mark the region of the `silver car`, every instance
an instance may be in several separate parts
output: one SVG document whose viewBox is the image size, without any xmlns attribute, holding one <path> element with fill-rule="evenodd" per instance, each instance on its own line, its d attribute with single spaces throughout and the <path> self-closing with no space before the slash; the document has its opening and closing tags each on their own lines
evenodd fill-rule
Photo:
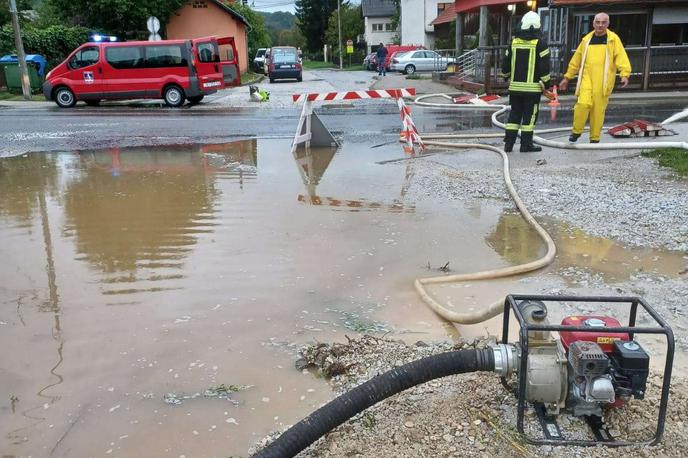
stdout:
<svg viewBox="0 0 688 458">
<path fill-rule="evenodd" d="M 399 71 L 406 74 L 412 74 L 418 71 L 442 71 L 446 70 L 449 63 L 454 63 L 456 59 L 452 58 L 443 57 L 439 54 L 433 51 L 427 50 L 415 50 L 394 56 L 390 68 L 394 71 Z"/>
</svg>

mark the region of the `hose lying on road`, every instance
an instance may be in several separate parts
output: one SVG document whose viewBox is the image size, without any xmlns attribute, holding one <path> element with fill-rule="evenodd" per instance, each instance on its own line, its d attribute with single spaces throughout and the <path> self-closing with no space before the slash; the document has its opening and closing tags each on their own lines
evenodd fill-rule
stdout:
<svg viewBox="0 0 688 458">
<path fill-rule="evenodd" d="M 425 286 L 431 284 L 448 283 L 502 278 L 534 271 L 549 265 L 555 259 L 556 247 L 550 235 L 542 228 L 528 211 L 514 188 L 510 175 L 508 155 L 501 148 L 479 143 L 461 143 L 426 141 L 431 139 L 495 138 L 504 135 L 491 133 L 483 134 L 435 134 L 421 134 L 424 145 L 462 150 L 467 148 L 489 150 L 501 155 L 503 167 L 503 176 L 509 193 L 526 222 L 534 228 L 547 247 L 547 252 L 540 259 L 521 265 L 472 273 L 421 278 L 416 279 L 414 283 L 415 288 L 425 303 L 441 317 L 451 322 L 462 324 L 477 324 L 499 315 L 503 310 L 503 300 L 498 300 L 478 311 L 459 312 L 446 308 L 435 300 L 427 291 Z M 583 144 L 576 144 L 552 141 L 535 135 L 533 140 L 540 144 L 556 148 L 601 150 L 625 148 L 641 149 L 671 147 L 688 149 L 688 142 L 638 142 Z M 492 115 L 492 122 L 496 127 L 505 128 L 504 124 L 496 118 L 510 109 L 507 105 L 460 105 L 424 102 L 424 99 L 431 97 L 441 97 L 451 100 L 446 94 L 432 94 L 416 98 L 415 104 L 422 106 L 469 110 L 482 109 L 496 110 Z M 540 134 L 566 131 L 570 128 L 555 128 L 535 131 Z M 668 118 L 670 122 L 688 116 L 688 108 L 681 113 Z"/>
<path fill-rule="evenodd" d="M 632 141 L 616 143 L 600 143 L 594 144 L 562 142 L 549 140 L 535 135 L 532 140 L 538 144 L 551 147 L 564 149 L 587 150 L 636 149 L 667 148 L 680 148 L 688 150 L 688 142 L 683 141 L 675 142 L 663 141 L 659 142 L 649 141 L 638 142 Z M 439 97 L 451 100 L 453 98 L 445 94 L 428 94 L 416 98 L 413 104 L 431 108 L 438 108 L 456 110 L 496 110 L 492 115 L 492 122 L 496 127 L 505 128 L 504 124 L 498 121 L 497 117 L 511 108 L 507 105 L 493 104 L 476 105 L 470 104 L 436 103 L 424 101 L 432 97 Z M 688 109 L 687 109 L 667 119 L 662 123 L 670 123 L 688 117 Z M 567 131 L 571 130 L 568 128 L 555 128 L 553 129 L 536 130 L 534 134 L 540 134 Z"/>
<path fill-rule="evenodd" d="M 294 456 L 324 435 L 350 418 L 371 406 L 391 396 L 417 385 L 439 378 L 451 375 L 481 371 L 493 371 L 495 366 L 493 349 L 471 349 L 448 352 L 423 358 L 398 367 L 376 377 L 356 387 L 320 408 L 283 433 L 280 437 L 254 455 L 254 458 L 286 458 Z"/>
</svg>

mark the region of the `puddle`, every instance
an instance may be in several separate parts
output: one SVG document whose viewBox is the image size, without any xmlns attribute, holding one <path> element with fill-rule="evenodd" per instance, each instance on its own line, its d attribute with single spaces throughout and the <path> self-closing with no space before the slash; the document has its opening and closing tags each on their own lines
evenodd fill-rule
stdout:
<svg viewBox="0 0 688 458">
<path fill-rule="evenodd" d="M 332 395 L 328 384 L 292 368 L 299 344 L 315 340 L 340 340 L 360 332 L 400 335 L 411 340 L 447 338 L 447 330 L 418 300 L 410 280 L 459 256 L 481 259 L 486 266 L 500 263 L 500 256 L 481 240 L 499 215 L 499 207 L 485 206 L 481 212 L 441 209 L 407 200 L 406 192 L 414 177 L 413 162 L 377 166 L 377 161 L 399 158 L 399 145 L 346 145 L 341 149 L 316 149 L 291 156 L 288 139 L 267 139 L 220 144 L 154 148 L 130 148 L 28 155 L 0 160 L 0 237 L 4 262 L 0 264 L 0 345 L 3 349 L 0 387 L 13 401 L 0 411 L 0 449 L 9 454 L 148 455 L 243 455 L 255 440 L 306 415 Z M 252 386 L 225 399 L 199 396 L 179 404 L 166 404 L 164 395 L 190 396 L 216 386 Z M 458 245 L 450 226 L 461 232 L 464 242 Z"/>
<path fill-rule="evenodd" d="M 554 240 L 557 247 L 557 257 L 552 268 L 564 272 L 571 267 L 599 275 L 606 283 L 616 283 L 629 280 L 633 274 L 641 272 L 665 276 L 669 278 L 677 278 L 686 265 L 683 253 L 655 249 L 627 247 L 609 239 L 592 236 L 581 230 L 556 221 L 549 220 L 543 223 L 546 229 Z M 545 248 L 540 238 L 530 227 L 520 215 L 507 213 L 500 216 L 499 220 L 493 232 L 486 237 L 486 242 L 510 263 L 515 265 L 525 263 L 544 255 Z"/>
</svg>

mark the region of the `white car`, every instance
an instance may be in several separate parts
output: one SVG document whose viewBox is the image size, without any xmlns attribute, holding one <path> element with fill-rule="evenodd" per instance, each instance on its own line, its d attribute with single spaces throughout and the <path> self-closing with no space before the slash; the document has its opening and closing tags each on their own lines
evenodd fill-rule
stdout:
<svg viewBox="0 0 688 458">
<path fill-rule="evenodd" d="M 256 73 L 264 73 L 264 67 L 266 55 L 268 48 L 259 48 L 253 61 L 253 68 Z"/>
<path fill-rule="evenodd" d="M 416 50 L 406 52 L 402 54 L 397 54 L 392 60 L 390 67 L 391 71 L 398 71 L 407 74 L 413 74 L 418 71 L 442 71 L 446 70 L 449 63 L 454 63 L 456 59 L 452 58 L 443 57 L 439 54 L 433 51 L 427 50 Z"/>
</svg>

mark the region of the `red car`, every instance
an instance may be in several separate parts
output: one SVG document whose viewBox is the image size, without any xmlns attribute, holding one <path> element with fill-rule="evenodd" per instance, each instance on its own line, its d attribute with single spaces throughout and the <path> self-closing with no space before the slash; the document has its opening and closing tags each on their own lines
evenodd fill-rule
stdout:
<svg viewBox="0 0 688 458">
<path fill-rule="evenodd" d="M 241 85 L 237 50 L 232 37 L 206 37 L 190 40 L 177 40 L 126 42 L 92 42 L 81 45 L 64 61 L 48 73 L 42 89 L 47 100 L 54 100 L 60 108 L 73 107 L 80 99 L 90 105 L 97 105 L 103 100 L 145 98 L 162 98 L 169 107 L 180 107 L 188 99 L 190 103 L 199 103 L 205 95 L 213 93 L 222 88 Z"/>
</svg>

